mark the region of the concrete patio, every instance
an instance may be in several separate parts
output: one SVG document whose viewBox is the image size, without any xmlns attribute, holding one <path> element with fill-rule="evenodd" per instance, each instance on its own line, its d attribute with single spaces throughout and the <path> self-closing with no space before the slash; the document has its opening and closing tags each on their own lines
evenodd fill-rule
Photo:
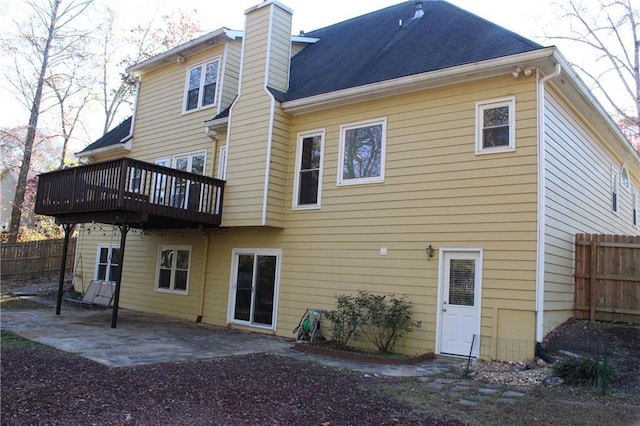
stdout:
<svg viewBox="0 0 640 426">
<path fill-rule="evenodd" d="M 386 376 L 434 376 L 461 366 L 463 362 L 459 360 L 445 359 L 430 360 L 416 365 L 382 365 L 355 362 L 302 352 L 292 349 L 294 341 L 283 337 L 246 332 L 176 319 L 166 316 L 139 312 L 120 308 L 117 329 L 110 328 L 111 309 L 91 308 L 64 302 L 60 315 L 55 315 L 55 301 L 49 298 L 31 298 L 35 301 L 46 304 L 45 309 L 3 309 L 0 314 L 1 328 L 33 341 L 84 357 L 111 367 L 123 367 L 168 362 L 191 361 L 258 353 L 268 353 L 320 363 L 324 365 Z"/>
</svg>

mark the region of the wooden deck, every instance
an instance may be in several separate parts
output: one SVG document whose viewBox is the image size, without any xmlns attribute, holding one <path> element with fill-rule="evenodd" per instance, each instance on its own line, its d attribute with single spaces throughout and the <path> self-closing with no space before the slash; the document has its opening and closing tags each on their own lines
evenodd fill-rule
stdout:
<svg viewBox="0 0 640 426">
<path fill-rule="evenodd" d="M 218 227 L 221 221 L 224 181 L 206 176 L 189 173 L 129 158 L 123 158 L 42 174 L 39 178 L 35 209 L 36 214 L 54 216 L 59 223 L 82 223 L 95 222 L 119 224 L 126 223 L 133 227 L 151 229 Z"/>
</svg>

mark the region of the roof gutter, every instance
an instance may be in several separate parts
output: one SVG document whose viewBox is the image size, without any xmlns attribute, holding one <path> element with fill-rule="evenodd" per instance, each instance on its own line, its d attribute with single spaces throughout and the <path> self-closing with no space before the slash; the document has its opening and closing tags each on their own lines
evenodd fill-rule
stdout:
<svg viewBox="0 0 640 426">
<path fill-rule="evenodd" d="M 242 32 L 230 30 L 226 28 L 220 28 L 176 47 L 131 66 L 126 69 L 127 73 L 143 72 L 151 70 L 170 62 L 181 61 L 180 57 L 187 53 L 191 54 L 228 39 L 232 40 L 242 35 Z"/>
<path fill-rule="evenodd" d="M 285 111 L 293 115 L 324 110 L 341 105 L 351 104 L 419 90 L 447 85 L 454 83 L 501 75 L 507 72 L 512 72 L 512 68 L 515 64 L 540 67 L 550 70 L 553 65 L 543 63 L 553 58 L 556 48 L 550 47 L 520 54 L 438 70 L 391 80 L 383 81 L 290 101 L 283 102 L 282 106 Z"/>
</svg>

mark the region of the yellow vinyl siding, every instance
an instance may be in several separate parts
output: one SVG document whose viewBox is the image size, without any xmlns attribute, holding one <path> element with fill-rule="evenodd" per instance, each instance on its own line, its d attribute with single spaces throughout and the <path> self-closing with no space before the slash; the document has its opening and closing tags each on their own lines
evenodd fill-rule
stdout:
<svg viewBox="0 0 640 426">
<path fill-rule="evenodd" d="M 535 85 L 533 81 L 517 82 L 504 77 L 458 87 L 438 89 L 296 117 L 292 121 L 292 134 L 322 127 L 326 132 L 322 209 L 310 211 L 287 211 L 285 263 L 293 262 L 295 288 L 291 294 L 333 306 L 335 294 L 359 289 L 406 294 L 422 317 L 423 328 L 415 330 L 407 344 L 407 351 L 433 350 L 436 325 L 435 321 L 438 269 L 437 257 L 428 261 L 424 250 L 429 243 L 436 247 L 484 248 L 482 331 L 484 338 L 491 339 L 492 314 L 503 310 L 522 311 L 523 315 L 502 315 L 509 320 L 521 321 L 517 335 L 502 323 L 501 342 L 527 340 L 534 342 L 535 275 L 536 233 L 536 172 L 537 166 Z M 387 117 L 386 174 L 384 183 L 337 187 L 339 125 L 378 117 Z M 475 119 L 475 102 L 507 96 L 516 96 L 516 152 L 479 156 L 474 155 Z M 293 170 L 295 143 L 291 141 L 289 168 Z M 497 341 L 487 347 L 489 357 L 497 350 Z M 294 260 L 286 258 L 287 246 L 296 252 Z M 387 247 L 388 256 L 380 256 L 380 247 Z"/>
<path fill-rule="evenodd" d="M 286 90 L 288 82 L 288 62 L 290 55 L 290 37 L 291 15 L 274 4 L 250 11 L 247 16 L 247 27 L 243 48 L 243 58 L 240 93 L 231 110 L 227 157 L 227 182 L 223 214 L 223 225 L 231 227 L 264 225 L 282 227 L 284 222 L 284 205 L 288 183 L 289 118 L 276 108 L 275 101 L 264 85 L 270 84 L 281 90 Z"/>
<path fill-rule="evenodd" d="M 205 135 L 203 122 L 214 117 L 218 108 L 207 108 L 183 114 L 182 110 L 187 67 L 224 54 L 223 46 L 216 46 L 209 50 L 190 57 L 185 64 L 170 64 L 142 76 L 131 157 L 152 163 L 161 158 L 169 158 L 175 155 L 205 150 L 207 151 L 205 174 L 212 175 L 215 154 L 213 141 Z"/>
<path fill-rule="evenodd" d="M 276 107 L 273 132 L 273 136 L 269 169 L 269 182 L 267 204 L 267 226 L 284 227 L 285 203 L 287 202 L 288 186 L 290 175 L 288 167 L 289 159 L 290 133 L 289 135 L 290 120 L 288 116 L 282 112 L 280 108 Z"/>
<path fill-rule="evenodd" d="M 438 285 L 439 253 L 428 259 L 424 249 L 430 244 L 437 248 L 483 248 L 482 308 L 481 312 L 482 356 L 508 358 L 519 351 L 520 359 L 532 356 L 535 333 L 537 174 L 535 81 L 504 77 L 425 91 L 291 117 L 275 109 L 268 204 L 267 227 L 261 227 L 268 128 L 271 100 L 264 90 L 264 81 L 250 81 L 232 108 L 223 225 L 234 227 L 219 234 L 210 231 L 206 265 L 203 322 L 224 325 L 227 321 L 233 248 L 262 248 L 283 249 L 278 302 L 277 335 L 290 337 L 306 307 L 334 308 L 336 295 L 359 290 L 404 295 L 413 304 L 414 320 L 423 322 L 396 349 L 411 355 L 435 350 Z M 382 117 L 387 119 L 385 182 L 337 187 L 337 177 L 340 125 Z M 301 211 L 291 209 L 297 133 L 318 129 L 325 129 L 324 166 L 321 209 Z M 516 152 L 475 156 L 475 102 L 507 96 L 516 97 Z M 182 296 L 155 294 L 153 278 L 138 271 L 129 286 L 127 306 L 145 310 L 180 311 L 179 317 L 192 319 L 199 310 L 200 282 L 204 267 L 193 268 L 188 298 L 174 307 L 164 305 Z M 170 238 L 180 239 L 179 234 L 146 237 L 138 242 L 148 248 L 128 251 L 126 269 L 145 261 L 155 267 L 158 244 Z M 203 251 L 198 234 L 185 236 L 185 241 L 193 241 L 192 266 Z M 387 256 L 379 254 L 382 247 L 387 248 Z"/>
<path fill-rule="evenodd" d="M 268 86 L 285 92 L 288 88 L 289 70 L 289 63 L 291 55 L 291 23 L 292 17 L 290 13 L 282 9 L 276 5 L 272 5 L 272 22 L 270 60 L 268 74 L 269 77 L 267 82 Z"/>
<path fill-rule="evenodd" d="M 545 287 L 545 321 L 544 328 L 545 334 L 572 316 L 574 284 L 574 241 L 576 233 L 593 233 L 638 235 L 640 231 L 632 226 L 631 209 L 631 193 L 621 187 L 619 194 L 619 215 L 614 214 L 611 210 L 611 167 L 619 171 L 624 161 L 620 154 L 608 149 L 595 133 L 589 131 L 590 125 L 551 88 L 546 94 L 545 105 L 546 135 L 546 166 Z M 631 175 L 632 184 L 637 187 L 638 183 Z"/>
<path fill-rule="evenodd" d="M 221 112 L 230 106 L 237 94 L 240 70 L 240 63 L 242 44 L 242 40 L 239 39 L 226 42 L 222 80 L 221 97 L 220 106 L 218 111 Z"/>
<path fill-rule="evenodd" d="M 203 256 L 203 239 L 201 233 L 173 231 L 151 231 L 143 235 L 141 230 L 131 229 L 128 234 L 126 242 L 120 298 L 120 307 L 135 309 L 164 314 L 193 321 L 198 314 L 202 292 L 202 275 L 206 262 Z M 79 232 L 79 240 L 77 248 L 76 271 L 74 275 L 74 287 L 77 292 L 85 291 L 94 277 L 98 244 L 110 244 L 117 247 L 120 245 L 120 233 L 117 227 L 104 224 L 84 224 Z M 166 293 L 156 291 L 156 283 L 159 247 L 168 245 L 191 246 L 191 261 L 188 286 L 188 294 Z"/>
</svg>

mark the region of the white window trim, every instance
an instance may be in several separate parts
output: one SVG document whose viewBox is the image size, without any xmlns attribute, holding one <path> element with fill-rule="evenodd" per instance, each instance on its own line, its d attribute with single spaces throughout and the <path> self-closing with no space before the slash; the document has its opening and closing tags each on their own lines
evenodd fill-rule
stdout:
<svg viewBox="0 0 640 426">
<path fill-rule="evenodd" d="M 166 293 L 188 296 L 190 284 L 192 259 L 193 253 L 191 245 L 162 245 L 158 247 L 156 268 L 155 291 L 159 293 Z M 160 275 L 161 255 L 162 251 L 167 249 L 180 250 L 189 250 L 189 262 L 187 271 L 186 286 L 186 290 L 175 290 L 174 274 L 175 272 L 174 265 L 172 265 L 172 277 L 169 289 L 162 289 L 158 287 Z M 176 260 L 177 262 L 177 255 Z"/>
<path fill-rule="evenodd" d="M 229 296 L 227 314 L 227 324 L 233 324 L 247 326 L 254 328 L 274 331 L 277 330 L 277 325 L 279 298 L 279 292 L 282 263 L 282 249 L 254 248 L 248 248 L 244 249 L 234 248 L 232 251 L 229 292 Z M 235 285 L 237 278 L 238 256 L 243 255 L 250 255 L 276 256 L 276 273 L 274 289 L 273 306 L 273 320 L 271 326 L 251 323 L 250 321 L 243 321 L 234 319 L 235 299 Z"/>
<path fill-rule="evenodd" d="M 185 76 L 182 107 L 182 114 L 187 114 L 206 109 L 215 107 L 219 101 L 218 96 L 220 88 L 221 57 L 217 56 L 198 63 L 191 66 L 187 67 Z M 216 88 L 214 96 L 214 102 L 208 105 L 202 106 L 202 98 L 204 90 L 204 83 L 206 64 L 218 61 L 218 72 L 216 78 Z M 187 103 L 190 71 L 198 67 L 202 67 L 203 71 L 201 74 L 201 80 L 199 88 L 197 107 L 189 110 L 187 110 Z"/>
<path fill-rule="evenodd" d="M 337 182 L 337 186 L 346 186 L 373 183 L 383 183 L 385 179 L 386 147 L 387 131 L 387 119 L 385 117 L 346 124 L 340 127 L 339 154 L 338 161 Z M 380 167 L 380 176 L 366 178 L 346 179 L 343 178 L 345 147 L 345 135 L 347 130 L 370 126 L 374 126 L 375 125 L 382 125 L 382 131 Z"/>
<path fill-rule="evenodd" d="M 119 249 L 119 244 L 109 243 L 99 243 L 97 247 L 96 255 L 96 259 L 94 271 L 94 280 L 98 280 L 98 268 L 100 260 L 100 252 L 102 248 L 108 248 L 108 260 L 107 267 L 105 273 L 105 281 L 110 282 L 115 282 L 110 275 L 110 269 L 113 249 Z"/>
<path fill-rule="evenodd" d="M 296 160 L 294 182 L 294 188 L 292 204 L 292 210 L 308 210 L 321 208 L 322 182 L 323 178 L 324 160 L 325 134 L 325 129 L 319 129 L 298 134 L 298 139 L 296 151 Z M 300 176 L 302 159 L 301 156 L 303 140 L 306 138 L 316 136 L 320 136 L 320 156 L 317 195 L 317 202 L 314 204 L 298 204 L 300 184 Z"/>
<path fill-rule="evenodd" d="M 620 170 L 620 186 L 628 191 L 632 190 L 631 189 L 631 186 L 629 173 L 627 167 L 623 165 Z M 626 182 L 623 178 L 623 176 L 626 176 Z"/>
<path fill-rule="evenodd" d="M 638 193 L 638 189 L 634 187 L 631 188 L 632 194 L 632 225 L 636 228 L 640 228 L 640 205 Z"/>
<path fill-rule="evenodd" d="M 516 147 L 515 134 L 516 136 L 515 126 L 516 122 L 515 97 L 508 97 L 477 102 L 476 103 L 476 117 L 475 150 L 475 154 L 478 155 L 498 153 L 515 151 Z M 483 116 L 483 111 L 487 109 L 503 107 L 508 105 L 509 109 L 509 145 L 505 146 L 483 148 L 483 131 L 484 127 Z"/>
<path fill-rule="evenodd" d="M 187 157 L 188 161 L 188 164 L 186 172 L 193 173 L 191 170 L 193 161 L 193 157 L 198 155 L 203 154 L 204 158 L 203 163 L 203 175 L 207 175 L 207 150 L 201 150 L 197 151 L 190 152 L 177 154 L 171 158 L 171 167 L 175 169 L 177 160 L 181 158 Z"/>
<path fill-rule="evenodd" d="M 616 168 L 612 167 L 611 170 L 611 198 L 609 199 L 611 212 L 619 216 L 620 196 L 620 185 L 619 174 Z M 614 193 L 615 195 L 615 204 L 614 201 Z"/>
</svg>

